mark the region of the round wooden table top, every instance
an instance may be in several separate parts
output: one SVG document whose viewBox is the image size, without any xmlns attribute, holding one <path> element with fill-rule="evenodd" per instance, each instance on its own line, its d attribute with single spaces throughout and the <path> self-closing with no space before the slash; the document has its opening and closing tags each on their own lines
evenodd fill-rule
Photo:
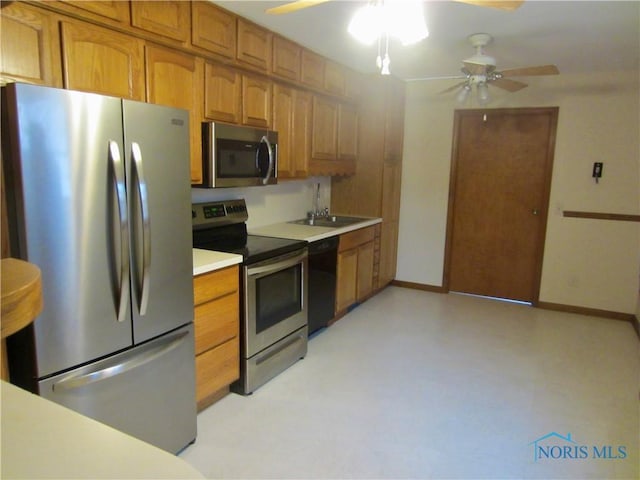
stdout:
<svg viewBox="0 0 640 480">
<path fill-rule="evenodd" d="M 40 314 L 43 306 L 40 269 L 33 264 L 22 260 L 11 258 L 1 260 L 1 313 L 0 322 L 2 339 L 20 330 L 29 324 Z"/>
</svg>

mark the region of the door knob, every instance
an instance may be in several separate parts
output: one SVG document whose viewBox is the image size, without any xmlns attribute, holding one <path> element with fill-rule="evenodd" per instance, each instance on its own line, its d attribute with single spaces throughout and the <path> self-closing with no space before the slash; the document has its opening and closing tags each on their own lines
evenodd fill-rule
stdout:
<svg viewBox="0 0 640 480">
<path fill-rule="evenodd" d="M 534 215 L 538 215 L 538 209 L 534 209 L 536 208 L 532 209 L 532 214 Z"/>
</svg>

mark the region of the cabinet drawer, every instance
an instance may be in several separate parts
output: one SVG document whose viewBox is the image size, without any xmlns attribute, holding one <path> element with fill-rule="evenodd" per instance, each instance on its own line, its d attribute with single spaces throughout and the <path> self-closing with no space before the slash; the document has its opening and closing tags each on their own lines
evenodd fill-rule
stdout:
<svg viewBox="0 0 640 480">
<path fill-rule="evenodd" d="M 339 251 L 342 251 L 350 249 L 373 240 L 375 235 L 375 227 L 368 227 L 366 228 L 360 229 L 344 234 L 340 236 L 339 245 Z"/>
<path fill-rule="evenodd" d="M 194 302 L 196 306 L 202 303 L 215 299 L 238 290 L 238 284 L 239 280 L 238 271 L 238 266 L 236 265 L 223 269 L 201 275 L 194 277 Z"/>
<path fill-rule="evenodd" d="M 237 291 L 213 301 L 207 302 L 196 306 L 194 323 L 195 325 L 195 354 L 199 354 L 228 340 L 239 335 L 239 297 Z"/>
<path fill-rule="evenodd" d="M 237 337 L 224 343 L 197 356 L 195 360 L 196 376 L 196 400 L 199 402 L 209 396 L 232 383 L 239 378 L 239 341 Z"/>
</svg>

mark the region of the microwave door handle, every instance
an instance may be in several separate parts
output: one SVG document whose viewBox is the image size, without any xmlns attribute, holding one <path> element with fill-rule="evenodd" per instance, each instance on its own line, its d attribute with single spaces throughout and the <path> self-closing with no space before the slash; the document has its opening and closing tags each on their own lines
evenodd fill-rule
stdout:
<svg viewBox="0 0 640 480">
<path fill-rule="evenodd" d="M 269 165 L 265 176 L 262 180 L 262 184 L 266 185 L 273 171 L 274 164 L 273 151 L 272 147 L 266 135 L 261 138 L 260 142 L 265 144 L 267 147 L 269 161 Z M 256 161 L 258 164 L 259 149 L 256 155 Z"/>
<path fill-rule="evenodd" d="M 139 310 L 140 315 L 144 316 L 147 310 L 149 295 L 150 279 L 151 249 L 150 218 L 148 192 L 147 183 L 143 171 L 143 166 L 142 155 L 138 142 L 132 142 L 131 148 L 139 198 L 142 224 L 142 239 L 143 243 L 142 254 L 142 275 L 140 291 Z"/>
<path fill-rule="evenodd" d="M 130 269 L 129 260 L 129 223 L 127 211 L 127 206 L 125 181 L 125 168 L 120 153 L 119 147 L 116 141 L 110 140 L 108 149 L 110 162 L 113 170 L 114 182 L 117 203 L 120 240 L 119 284 L 115 287 L 119 289 L 117 311 L 117 322 L 124 322 L 128 310 L 129 292 L 129 273 Z"/>
</svg>

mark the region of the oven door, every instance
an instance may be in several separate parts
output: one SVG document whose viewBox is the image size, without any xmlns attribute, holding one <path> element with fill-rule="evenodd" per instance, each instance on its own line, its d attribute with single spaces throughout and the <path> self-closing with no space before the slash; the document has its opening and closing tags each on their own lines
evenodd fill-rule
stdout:
<svg viewBox="0 0 640 480">
<path fill-rule="evenodd" d="M 307 324 L 308 293 L 307 248 L 296 251 L 244 267 L 244 284 L 245 288 L 244 305 L 244 359 L 251 357 Z"/>
</svg>

